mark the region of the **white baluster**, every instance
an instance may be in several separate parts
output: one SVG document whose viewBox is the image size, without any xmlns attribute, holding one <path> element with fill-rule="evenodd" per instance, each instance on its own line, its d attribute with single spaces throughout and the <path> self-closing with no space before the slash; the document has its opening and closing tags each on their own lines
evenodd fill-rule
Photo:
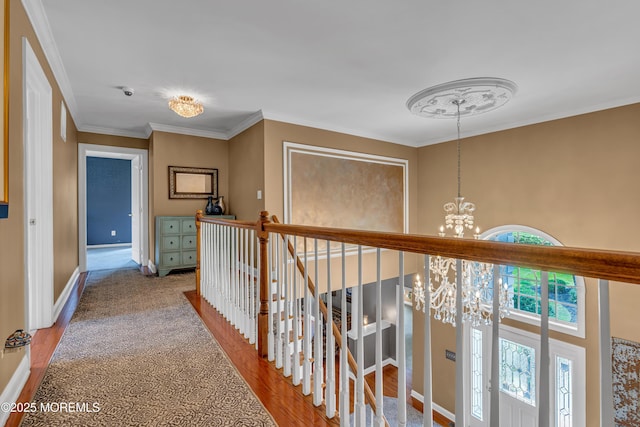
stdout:
<svg viewBox="0 0 640 427">
<path fill-rule="evenodd" d="M 290 343 L 291 329 L 290 323 L 291 321 L 291 302 L 289 273 L 288 258 L 288 253 L 287 249 L 288 243 L 288 237 L 285 236 L 282 241 L 283 278 L 285 304 L 284 309 L 284 371 L 283 373 L 285 377 L 291 376 L 291 341 Z"/>
<path fill-rule="evenodd" d="M 215 308 L 220 312 L 219 300 L 220 302 L 220 290 L 219 286 L 220 282 L 220 265 L 221 261 L 220 250 L 221 241 L 220 232 L 220 227 L 218 224 L 214 224 L 214 244 L 213 248 L 214 254 L 214 268 L 212 281 L 213 299 L 212 303 Z"/>
<path fill-rule="evenodd" d="M 245 336 L 248 338 L 250 337 L 250 312 L 249 283 L 250 278 L 249 273 L 249 230 L 245 228 L 244 233 L 244 241 L 243 262 L 242 266 L 243 270 L 243 301 L 244 323 Z"/>
<path fill-rule="evenodd" d="M 214 242 L 213 225 L 211 224 L 202 223 L 201 225 L 201 232 L 204 237 L 206 234 L 206 240 L 204 246 L 206 250 L 206 254 L 201 255 L 201 267 L 204 261 L 207 267 L 206 270 L 206 279 L 203 280 L 206 286 L 206 300 L 211 301 L 213 297 L 211 286 L 213 282 L 212 276 L 215 266 L 215 260 L 213 257 L 213 248 Z M 203 242 L 201 242 L 201 248 L 203 248 Z M 202 230 L 202 226 L 206 227 Z"/>
<path fill-rule="evenodd" d="M 327 417 L 332 418 L 335 414 L 336 405 L 335 398 L 335 347 L 333 331 L 333 299 L 331 287 L 331 261 L 330 246 L 331 242 L 327 239 L 326 244 L 327 266 L 327 306 L 326 329 L 326 380 L 325 405 Z"/>
<path fill-rule="evenodd" d="M 257 323 L 260 310 L 260 262 L 260 256 L 254 255 L 258 245 L 256 231 L 252 229 L 251 252 L 251 266 L 255 265 L 255 269 L 253 271 L 254 276 L 251 283 L 252 287 L 252 291 L 251 293 L 253 300 L 252 308 L 253 312 L 252 323 L 252 330 L 253 342 L 257 351 L 258 347 L 257 331 L 258 327 Z"/>
<path fill-rule="evenodd" d="M 363 322 L 363 294 L 362 271 L 362 248 L 359 244 L 358 249 L 358 283 L 357 304 L 358 306 L 356 323 L 357 331 L 357 372 L 355 388 L 355 402 L 354 415 L 356 427 L 364 427 L 366 420 L 366 411 L 364 391 L 364 367 Z"/>
<path fill-rule="evenodd" d="M 315 406 L 319 406 L 323 401 L 322 386 L 324 375 L 322 343 L 322 321 L 319 302 L 320 298 L 318 275 L 318 243 L 317 239 L 314 239 L 314 259 L 315 263 L 314 268 L 315 289 L 314 302 L 314 314 L 315 318 L 314 323 L 315 327 L 314 338 L 314 365 L 313 374 L 314 385 L 313 398 Z"/>
<path fill-rule="evenodd" d="M 456 259 L 456 316 L 455 320 L 456 334 L 456 358 L 455 381 L 455 424 L 465 426 L 465 400 L 464 377 L 464 359 L 465 349 L 464 330 L 462 322 L 462 316 L 463 312 L 462 303 L 462 281 L 463 275 L 461 259 Z"/>
<path fill-rule="evenodd" d="M 234 240 L 233 241 L 232 255 L 233 263 L 233 299 L 232 324 L 237 328 L 239 324 L 240 315 L 239 311 L 239 300 L 240 280 L 238 260 L 239 252 L 238 244 L 239 244 L 239 228 L 232 228 Z"/>
<path fill-rule="evenodd" d="M 245 278 L 243 271 L 244 267 L 244 235 L 245 229 L 238 229 L 238 272 L 239 276 L 238 285 L 238 307 L 237 311 L 238 315 L 238 322 L 237 327 L 241 335 L 245 335 L 245 315 L 244 308 L 245 296 L 244 292 Z"/>
<path fill-rule="evenodd" d="M 303 335 L 303 351 L 304 355 L 303 366 L 302 390 L 304 395 L 309 395 L 311 391 L 310 389 L 311 369 L 311 332 L 311 300 L 308 283 L 308 267 L 307 244 L 307 240 L 305 237 L 303 242 L 304 260 L 304 276 L 303 280 L 304 292 L 304 312 Z"/>
<path fill-rule="evenodd" d="M 220 278 L 218 287 L 220 291 L 220 297 L 219 310 L 221 314 L 225 317 L 226 310 L 227 288 L 228 288 L 226 271 L 227 265 L 227 252 L 228 248 L 227 233 L 226 227 L 220 226 L 220 256 L 221 260 L 220 267 Z"/>
<path fill-rule="evenodd" d="M 612 371 L 610 320 L 609 280 L 598 279 L 598 291 L 599 333 L 600 361 L 600 425 L 603 426 L 613 425 L 614 421 Z"/>
<path fill-rule="evenodd" d="M 381 251 L 379 247 L 376 250 L 376 283 L 375 287 L 376 307 L 375 355 L 375 385 L 376 411 L 373 423 L 375 426 L 384 427 L 385 423 L 384 419 L 383 402 L 383 383 L 382 360 L 382 330 L 381 326 L 382 322 L 382 295 L 381 272 Z M 398 408 L 400 405 L 400 401 L 398 398 Z M 398 373 L 400 370 L 400 366 L 398 366 Z"/>
<path fill-rule="evenodd" d="M 350 409 L 349 392 L 349 382 L 348 351 L 348 333 L 347 326 L 348 322 L 347 305 L 346 270 L 346 257 L 345 244 L 341 243 L 342 277 L 341 308 L 341 335 L 340 368 L 340 382 L 339 387 L 340 399 L 339 410 L 341 425 L 343 427 L 349 427 L 350 423 L 349 416 Z"/>
<path fill-rule="evenodd" d="M 250 336 L 249 340 L 250 344 L 254 344 L 256 341 L 256 321 L 257 317 L 256 304 L 256 282 L 255 273 L 260 271 L 254 269 L 255 265 L 255 256 L 254 254 L 256 238 L 255 234 L 255 230 L 251 229 L 249 235 L 249 259 L 250 259 L 248 268 L 250 272 L 249 279 L 249 318 Z"/>
<path fill-rule="evenodd" d="M 275 357 L 275 346 L 274 315 L 273 286 L 275 275 L 273 264 L 274 256 L 274 242 L 276 239 L 275 235 L 270 235 L 269 245 L 267 245 L 268 251 L 268 272 L 269 276 L 268 283 L 268 293 L 267 297 L 269 310 L 268 321 L 268 361 L 274 361 Z"/>
<path fill-rule="evenodd" d="M 424 342 L 423 353 L 424 357 L 423 366 L 423 427 L 433 427 L 433 421 L 432 373 L 431 327 L 430 306 L 430 271 L 429 267 L 430 263 L 429 255 L 424 255 L 424 308 L 425 312 L 424 319 Z"/>
<path fill-rule="evenodd" d="M 549 399 L 553 396 L 549 394 L 550 388 L 550 379 L 549 375 L 550 371 L 549 340 L 549 295 L 548 288 L 549 284 L 547 271 L 541 271 L 541 324 L 540 337 L 541 341 L 540 350 L 540 367 L 539 371 L 540 375 L 539 382 L 540 386 L 538 395 L 539 403 L 538 409 L 539 413 L 538 418 L 538 426 L 545 427 L 549 426 L 550 416 Z"/>
<path fill-rule="evenodd" d="M 499 311 L 501 287 L 500 272 L 500 266 L 496 264 L 493 268 L 493 300 L 492 313 L 493 317 L 492 330 L 491 365 L 491 378 L 490 382 L 491 386 L 490 395 L 490 427 L 499 427 L 500 422 L 499 419 L 500 415 L 499 404 L 500 398 L 499 375 L 500 364 L 499 345 L 499 325 L 500 315 Z"/>
<path fill-rule="evenodd" d="M 283 328 L 283 322 L 282 313 L 284 312 L 284 308 L 282 304 L 282 288 L 281 286 L 283 273 L 282 269 L 281 252 L 281 247 L 278 243 L 274 249 L 276 260 L 276 298 L 277 303 L 276 316 L 276 338 L 275 342 L 276 348 L 276 361 L 275 363 L 277 368 L 283 368 L 283 344 L 282 340 Z"/>
<path fill-rule="evenodd" d="M 293 347 L 293 376 L 292 381 L 295 386 L 299 385 L 301 381 L 300 374 L 300 345 L 299 338 L 300 334 L 299 327 L 300 312 L 299 310 L 297 274 L 296 264 L 297 258 L 297 236 L 294 236 L 293 241 L 294 253 L 292 267 L 293 291 L 294 310 L 293 317 L 293 340 L 294 338 Z"/>
<path fill-rule="evenodd" d="M 397 289 L 397 300 L 398 328 L 396 335 L 398 346 L 397 356 L 398 368 L 398 401 L 397 405 L 398 415 L 398 426 L 405 427 L 407 420 L 407 408 L 406 385 L 406 354 L 405 331 L 404 300 L 404 252 L 399 252 L 399 285 Z"/>
<path fill-rule="evenodd" d="M 200 228 L 200 235 L 201 239 L 200 246 L 200 282 L 201 280 L 200 286 L 201 292 L 204 298 L 208 301 L 211 299 L 211 295 L 209 291 L 210 281 L 210 273 L 213 262 L 211 257 L 210 248 L 212 237 L 210 234 L 210 224 L 205 223 L 201 223 Z"/>
<path fill-rule="evenodd" d="M 224 231 L 225 239 L 224 244 L 225 244 L 223 252 L 224 260 L 223 279 L 224 277 L 224 302 L 222 315 L 228 320 L 229 318 L 229 312 L 231 293 L 230 263 L 231 247 L 231 235 L 229 227 L 224 226 Z"/>
</svg>

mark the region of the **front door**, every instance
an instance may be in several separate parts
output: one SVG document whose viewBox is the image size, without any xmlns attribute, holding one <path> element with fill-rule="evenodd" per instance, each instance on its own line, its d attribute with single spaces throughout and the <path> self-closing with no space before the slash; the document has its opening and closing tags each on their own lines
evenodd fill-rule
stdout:
<svg viewBox="0 0 640 427">
<path fill-rule="evenodd" d="M 497 385 L 500 392 L 500 425 L 528 427 L 538 426 L 538 406 L 541 398 L 548 398 L 550 405 L 550 425 L 561 427 L 570 427 L 584 425 L 585 413 L 584 372 L 584 349 L 576 346 L 550 339 L 550 386 L 553 396 L 541 396 L 539 390 L 540 339 L 538 335 L 501 325 L 499 341 L 499 380 Z M 470 427 L 482 427 L 489 426 L 489 417 L 491 381 L 491 326 L 468 327 L 470 339 L 468 369 L 469 380 L 468 403 L 468 418 Z"/>
</svg>

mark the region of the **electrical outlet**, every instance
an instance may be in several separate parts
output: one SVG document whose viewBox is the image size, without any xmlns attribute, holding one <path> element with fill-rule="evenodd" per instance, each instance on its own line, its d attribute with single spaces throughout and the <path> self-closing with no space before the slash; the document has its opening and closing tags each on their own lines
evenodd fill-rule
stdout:
<svg viewBox="0 0 640 427">
<path fill-rule="evenodd" d="M 257 190 L 257 199 L 260 200 L 262 199 L 262 192 L 261 190 Z"/>
<path fill-rule="evenodd" d="M 455 362 L 456 360 L 456 353 L 452 351 L 448 350 L 445 350 L 445 355 L 446 359 L 450 360 Z"/>
<path fill-rule="evenodd" d="M 111 232 L 111 236 L 116 236 L 116 230 L 112 230 Z"/>
</svg>

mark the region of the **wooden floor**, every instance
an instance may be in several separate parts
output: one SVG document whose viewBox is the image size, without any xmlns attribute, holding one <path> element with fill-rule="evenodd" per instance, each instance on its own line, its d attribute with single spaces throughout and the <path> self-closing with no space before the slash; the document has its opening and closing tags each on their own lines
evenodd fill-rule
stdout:
<svg viewBox="0 0 640 427">
<path fill-rule="evenodd" d="M 248 384 L 274 418 L 278 425 L 287 426 L 339 426 L 338 418 L 330 419 L 324 414 L 324 406 L 314 407 L 311 396 L 304 396 L 300 386 L 294 388 L 290 379 L 283 376 L 281 369 L 276 369 L 273 364 L 260 357 L 254 347 L 241 337 L 238 331 L 225 320 L 222 316 L 194 291 L 184 293 L 204 323 L 214 336 Z M 30 375 L 17 401 L 26 403 L 32 400 L 43 378 L 52 356 L 77 306 L 85 286 L 87 273 L 81 273 L 77 283 L 54 325 L 49 328 L 38 330 L 33 336 L 30 347 L 31 355 L 31 370 Z M 390 365 L 383 368 L 384 396 L 397 397 L 397 369 Z M 15 412 L 10 414 L 5 427 L 18 427 L 24 414 Z M 449 420 L 434 412 L 434 420 L 444 426 L 449 425 Z M 375 389 L 375 374 L 370 374 L 365 378 L 373 390 Z M 422 404 L 413 398 L 409 397 L 407 402 L 422 411 Z M 408 376 L 407 395 L 410 397 L 411 380 Z M 353 408 L 353 382 L 351 382 L 351 408 Z M 340 379 L 337 372 L 336 383 Z"/>
<path fill-rule="evenodd" d="M 44 376 L 49 363 L 54 352 L 78 304 L 86 283 L 87 273 L 81 273 L 76 285 L 60 313 L 56 322 L 49 328 L 41 329 L 36 332 L 33 337 L 30 345 L 31 359 L 30 374 L 16 402 L 23 403 L 27 403 L 32 400 Z M 13 412 L 10 415 L 4 427 L 15 427 L 19 426 L 23 416 L 22 412 Z"/>
<path fill-rule="evenodd" d="M 311 396 L 304 396 L 300 386 L 293 386 L 290 378 L 283 377 L 281 369 L 276 369 L 274 364 L 260 357 L 254 347 L 245 340 L 236 329 L 207 302 L 194 291 L 188 291 L 185 295 L 248 384 L 280 426 L 328 426 L 339 425 L 338 418 L 328 419 L 324 413 L 324 406 L 315 407 Z M 383 367 L 383 395 L 395 398 L 398 396 L 397 368 L 391 365 Z M 422 412 L 422 403 L 410 396 L 411 388 L 411 376 L 407 375 L 407 403 Z M 443 426 L 448 426 L 451 421 L 434 411 L 434 421 Z M 366 383 L 375 391 L 375 372 L 365 376 Z M 353 381 L 350 381 L 350 409 L 353 410 Z M 340 373 L 336 372 L 336 389 Z M 336 395 L 336 407 L 340 399 Z M 340 362 L 336 360 L 336 368 Z"/>
<path fill-rule="evenodd" d="M 316 408 L 313 404 L 312 397 L 303 395 L 300 387 L 293 387 L 289 379 L 284 377 L 281 371 L 275 368 L 273 364 L 260 357 L 254 347 L 241 337 L 238 331 L 232 326 L 210 305 L 193 291 L 184 293 L 239 372 L 278 424 L 282 426 L 338 426 L 339 422 L 335 419 L 328 419 L 322 409 Z"/>
</svg>

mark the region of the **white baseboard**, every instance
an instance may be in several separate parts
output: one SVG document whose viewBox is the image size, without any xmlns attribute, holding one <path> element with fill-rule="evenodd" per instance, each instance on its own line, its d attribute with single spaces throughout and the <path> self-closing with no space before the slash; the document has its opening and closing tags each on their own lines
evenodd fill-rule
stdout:
<svg viewBox="0 0 640 427">
<path fill-rule="evenodd" d="M 30 364 L 28 355 L 25 354 L 13 375 L 5 388 L 0 395 L 0 403 L 15 403 L 17 400 L 23 388 L 27 381 L 30 374 Z M 10 415 L 10 412 L 6 412 L 0 409 L 0 426 L 4 426 Z"/>
<path fill-rule="evenodd" d="M 55 323 L 61 311 L 68 299 L 79 277 L 79 267 L 76 267 L 62 292 L 55 303 L 53 313 L 52 324 Z"/>
<path fill-rule="evenodd" d="M 147 267 L 153 274 L 157 273 L 157 270 L 155 264 L 150 260 L 148 260 Z"/>
<path fill-rule="evenodd" d="M 114 243 L 112 244 L 105 244 L 87 245 L 86 248 L 89 249 L 109 248 L 124 247 L 131 247 L 133 243 Z"/>
<path fill-rule="evenodd" d="M 452 413 L 434 402 L 432 402 L 433 411 L 434 410 L 448 419 L 453 421 L 454 423 L 455 421 L 455 414 Z M 424 396 L 412 389 L 411 394 L 411 396 L 422 403 L 424 403 Z"/>
</svg>

